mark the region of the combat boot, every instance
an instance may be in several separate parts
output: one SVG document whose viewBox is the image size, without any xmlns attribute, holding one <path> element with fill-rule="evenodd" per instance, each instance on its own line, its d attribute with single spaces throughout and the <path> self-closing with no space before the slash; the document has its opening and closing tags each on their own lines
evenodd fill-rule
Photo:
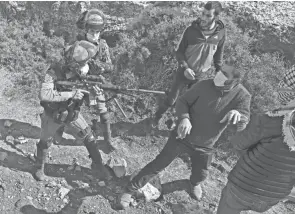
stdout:
<svg viewBox="0 0 295 214">
<path fill-rule="evenodd" d="M 37 181 L 42 181 L 46 179 L 46 176 L 44 172 L 44 167 L 46 160 L 46 159 L 48 152 L 48 147 L 42 144 L 44 143 L 40 141 L 37 145 L 37 153 L 36 158 L 37 170 L 35 174 L 35 177 Z"/>
</svg>

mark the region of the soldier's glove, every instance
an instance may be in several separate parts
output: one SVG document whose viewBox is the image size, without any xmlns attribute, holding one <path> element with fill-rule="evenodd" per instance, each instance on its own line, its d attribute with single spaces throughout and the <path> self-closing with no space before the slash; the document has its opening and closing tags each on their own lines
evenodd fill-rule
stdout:
<svg viewBox="0 0 295 214">
<path fill-rule="evenodd" d="M 82 100 L 84 96 L 85 95 L 89 95 L 89 92 L 85 90 L 81 89 L 76 89 L 78 90 L 75 90 L 71 93 L 73 93 L 72 99 L 75 100 Z"/>
<path fill-rule="evenodd" d="M 96 85 L 94 86 L 93 87 L 94 90 L 96 95 L 101 95 L 103 93 L 103 89 L 100 88 Z"/>
</svg>

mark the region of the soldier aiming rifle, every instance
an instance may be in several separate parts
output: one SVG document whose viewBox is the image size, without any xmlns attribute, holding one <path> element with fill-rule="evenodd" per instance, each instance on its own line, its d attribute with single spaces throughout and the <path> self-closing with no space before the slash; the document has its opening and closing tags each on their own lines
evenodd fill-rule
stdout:
<svg viewBox="0 0 295 214">
<path fill-rule="evenodd" d="M 37 153 L 36 157 L 38 169 L 35 175 L 37 180 L 45 180 L 44 167 L 49 147 L 52 145 L 53 137 L 59 128 L 63 126 L 70 128 L 76 137 L 83 139 L 83 142 L 87 149 L 92 160 L 91 169 L 102 174 L 105 179 L 110 179 L 111 177 L 109 172 L 102 163 L 101 155 L 98 149 L 98 143 L 93 134 L 91 129 L 79 111 L 84 99 L 91 100 L 91 97 L 102 97 L 100 90 L 97 86 L 92 87 L 95 95 L 91 92 L 81 89 L 68 90 L 55 83 L 59 81 L 65 80 L 70 81 L 74 81 L 78 79 L 81 74 L 85 74 L 89 68 L 87 64 L 88 60 L 96 54 L 97 50 L 94 45 L 86 41 L 80 41 L 66 49 L 64 60 L 51 66 L 47 71 L 43 82 L 42 83 L 40 94 L 40 103 L 44 109 L 44 111 L 41 115 L 41 137 L 39 142 L 37 145 Z"/>
</svg>

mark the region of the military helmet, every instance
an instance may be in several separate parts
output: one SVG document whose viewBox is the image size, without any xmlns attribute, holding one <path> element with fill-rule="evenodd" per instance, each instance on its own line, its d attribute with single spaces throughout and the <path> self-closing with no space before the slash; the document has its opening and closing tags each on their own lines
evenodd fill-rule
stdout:
<svg viewBox="0 0 295 214">
<path fill-rule="evenodd" d="M 93 44 L 90 42 L 83 40 L 81 41 L 77 41 L 72 45 L 69 46 L 65 48 L 65 52 L 64 57 L 65 55 L 65 60 L 68 64 L 73 62 L 78 63 L 84 63 L 88 60 L 95 56 L 97 52 L 97 47 Z"/>
<path fill-rule="evenodd" d="M 97 9 L 91 9 L 82 13 L 78 19 L 76 23 L 77 27 L 80 29 L 93 29 L 100 30 L 104 28 L 104 24 L 105 22 L 104 17 L 105 19 L 104 13 Z"/>
<path fill-rule="evenodd" d="M 86 19 L 86 28 L 95 29 L 99 30 L 103 28 L 104 26 L 104 20 L 101 13 L 100 14 L 99 10 L 94 9 L 89 11 L 87 16 Z"/>
</svg>

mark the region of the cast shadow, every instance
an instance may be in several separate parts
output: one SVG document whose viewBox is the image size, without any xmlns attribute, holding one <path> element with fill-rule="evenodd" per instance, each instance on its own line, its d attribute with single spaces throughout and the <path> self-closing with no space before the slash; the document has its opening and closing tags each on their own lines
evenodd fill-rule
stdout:
<svg viewBox="0 0 295 214">
<path fill-rule="evenodd" d="M 36 139 L 40 139 L 41 128 L 30 124 L 25 122 L 18 121 L 13 119 L 0 119 L 0 138 L 2 138 L 6 144 L 10 145 L 13 148 L 20 152 L 22 152 L 21 150 L 17 148 L 15 144 L 11 142 L 8 142 L 5 140 L 7 136 L 11 136 L 15 139 L 16 139 L 21 136 L 25 137 L 26 138 Z M 84 146 L 83 142 L 76 141 L 75 139 L 60 138 L 59 137 L 58 142 L 54 141 L 54 144 L 58 145 L 73 146 Z M 98 148 L 104 152 L 106 154 L 108 154 L 114 150 L 114 148 L 109 144 L 102 140 L 99 140 L 98 144 L 99 142 Z"/>
<path fill-rule="evenodd" d="M 150 136 L 159 136 L 168 137 L 170 132 L 171 131 L 165 130 L 160 130 L 151 126 L 149 117 L 141 121 L 136 123 L 130 122 L 126 122 L 122 121 L 112 124 L 111 123 L 112 137 L 129 136 L 143 137 Z M 103 125 L 100 123 L 98 123 L 98 134 L 99 136 L 103 136 Z M 65 142 L 60 142 L 59 145 L 74 145 L 72 141 L 63 141 Z M 72 135 L 71 130 L 65 129 L 65 133 Z"/>
<path fill-rule="evenodd" d="M 40 137 L 41 128 L 30 124 L 25 122 L 18 121 L 13 119 L 0 119 L 0 133 L 2 137 L 2 138 L 6 138 L 6 136 L 10 135 L 14 137 L 15 138 L 22 136 L 26 138 L 39 139 Z"/>
<path fill-rule="evenodd" d="M 90 169 L 85 167 L 81 167 L 81 171 L 71 170 L 68 169 L 70 165 L 62 164 L 45 164 L 45 173 L 49 181 L 53 178 L 65 178 L 68 185 L 72 186 L 72 188 L 68 194 L 69 198 L 68 202 L 60 211 L 56 212 L 49 212 L 36 208 L 31 204 L 24 205 L 20 210 L 23 214 L 48 214 L 46 213 L 54 214 L 73 214 L 78 213 L 78 211 L 83 202 L 84 198 L 88 196 L 94 196 L 99 195 L 103 197 L 108 200 L 113 210 L 118 210 L 116 200 L 117 196 L 126 185 L 129 180 L 129 175 L 122 178 L 116 178 L 113 173 L 113 178 L 109 181 L 105 181 L 106 185 L 104 186 L 99 186 L 98 179 L 102 180 L 103 174 L 94 174 Z M 0 161 L 0 165 L 4 167 L 8 168 L 14 171 L 18 171 L 27 172 L 33 175 L 36 171 L 36 166 L 34 161 L 29 158 L 7 150 L 0 148 L 1 155 L 6 154 L 5 160 Z M 89 187 L 82 187 L 82 188 L 78 185 L 77 181 L 85 183 L 88 183 Z"/>
</svg>

